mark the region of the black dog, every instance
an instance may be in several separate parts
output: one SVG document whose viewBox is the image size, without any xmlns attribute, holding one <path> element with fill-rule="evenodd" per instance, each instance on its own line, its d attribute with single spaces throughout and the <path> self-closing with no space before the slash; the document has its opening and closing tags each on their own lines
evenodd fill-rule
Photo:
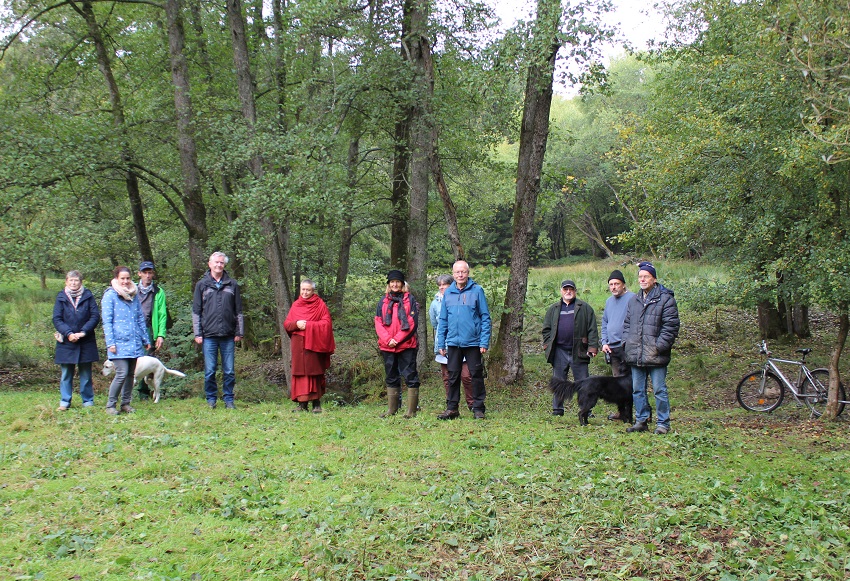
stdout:
<svg viewBox="0 0 850 581">
<path fill-rule="evenodd" d="M 632 379 L 630 375 L 616 377 L 608 376 L 592 376 L 576 382 L 572 382 L 551 377 L 549 388 L 551 392 L 569 401 L 577 392 L 577 397 L 579 409 L 578 416 L 580 425 L 587 425 L 590 412 L 599 399 L 617 405 L 621 420 L 630 425 L 633 420 Z"/>
</svg>

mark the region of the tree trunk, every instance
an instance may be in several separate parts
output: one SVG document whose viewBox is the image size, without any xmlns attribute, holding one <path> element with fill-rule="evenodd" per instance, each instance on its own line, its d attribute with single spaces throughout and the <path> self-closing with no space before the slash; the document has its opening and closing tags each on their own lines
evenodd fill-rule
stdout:
<svg viewBox="0 0 850 581">
<path fill-rule="evenodd" d="M 757 309 L 759 331 L 762 339 L 774 339 L 779 337 L 782 333 L 782 319 L 779 311 L 775 304 L 767 299 L 759 303 Z"/>
<path fill-rule="evenodd" d="M 409 148 L 409 137 L 410 133 L 409 124 L 410 110 L 406 108 L 402 119 L 398 120 L 395 125 L 393 170 L 391 200 L 392 213 L 391 220 L 390 266 L 394 268 L 402 268 L 406 265 L 408 242 L 407 233 L 407 221 L 409 217 L 409 184 L 408 180 Z"/>
<path fill-rule="evenodd" d="M 432 144 L 431 172 L 443 205 L 449 241 L 451 245 L 455 261 L 465 259 L 465 252 L 460 237 L 457 219 L 456 208 L 452 200 L 446 183 L 443 174 L 443 170 L 441 160 L 437 150 L 437 132 L 435 128 Z"/>
<path fill-rule="evenodd" d="M 542 169 L 549 131 L 549 117 L 553 93 L 553 78 L 555 61 L 560 46 L 556 36 L 559 26 L 561 9 L 559 0 L 538 0 L 535 28 L 535 39 L 539 41 L 546 39 L 548 49 L 529 66 L 525 92 L 518 159 L 518 170 L 513 220 L 512 255 L 505 300 L 505 308 L 502 316 L 494 355 L 502 361 L 503 376 L 499 379 L 504 385 L 520 381 L 524 375 L 523 359 L 521 346 L 529 266 L 529 250 L 532 240 L 537 200 L 539 194 Z"/>
<path fill-rule="evenodd" d="M 288 272 L 288 233 L 284 227 L 275 225 L 271 218 L 265 216 L 260 223 L 268 241 L 264 250 L 268 264 L 270 281 L 274 291 L 276 308 L 275 315 L 281 340 L 282 359 L 288 381 L 291 386 L 291 365 L 289 336 L 282 325 L 292 303 L 292 297 Z M 241 0 L 227 0 L 227 12 L 233 46 L 238 92 L 244 119 L 249 129 L 249 136 L 253 138 L 257 119 L 257 115 L 247 42 L 245 34 L 245 24 L 242 12 Z M 250 171 L 257 181 L 262 180 L 264 173 L 264 164 L 262 155 L 258 152 L 253 154 L 248 163 Z"/>
<path fill-rule="evenodd" d="M 134 154 L 129 144 L 121 95 L 111 67 L 111 60 L 94 13 L 91 0 L 83 0 L 81 10 L 74 3 L 70 4 L 86 21 L 89 36 L 94 44 L 98 65 L 107 83 L 113 119 L 113 125 L 121 140 L 121 161 L 129 168 L 124 170 L 124 175 L 137 242 L 142 260 L 148 260 L 153 261 L 153 255 L 146 227 L 142 202 L 140 192 L 138 176 L 129 166 L 134 163 Z"/>
<path fill-rule="evenodd" d="M 792 325 L 794 335 L 800 338 L 806 338 L 811 336 L 811 333 L 809 323 L 809 310 L 807 305 L 797 303 L 792 306 Z"/>
<path fill-rule="evenodd" d="M 832 352 L 829 364 L 829 391 L 828 404 L 825 412 L 824 417 L 828 419 L 835 420 L 838 416 L 838 387 L 841 382 L 840 370 L 839 366 L 840 362 L 841 354 L 845 345 L 850 329 L 850 320 L 846 311 L 839 316 L 839 325 L 838 334 Z"/>
<path fill-rule="evenodd" d="M 409 196 L 406 261 L 406 275 L 413 294 L 418 300 L 423 301 L 425 296 L 428 236 L 428 200 L 434 128 L 430 109 L 434 84 L 430 45 L 427 35 L 428 13 L 426 0 L 405 0 L 402 31 L 402 54 L 409 62 L 413 69 L 413 82 L 414 104 L 410 111 L 409 122 L 410 153 L 409 162 Z M 427 345 L 427 312 L 421 309 L 417 335 L 421 344 Z M 424 365 L 429 355 L 426 348 L 419 350 L 418 358 L 420 367 Z"/>
<path fill-rule="evenodd" d="M 354 136 L 349 142 L 347 161 L 347 184 L 348 194 L 343 201 L 344 207 L 343 216 L 343 227 L 340 238 L 340 246 L 338 255 L 337 268 L 333 295 L 331 299 L 331 308 L 334 314 L 342 313 L 346 286 L 349 269 L 352 238 L 353 210 L 353 202 L 357 185 L 357 168 L 359 160 L 359 136 Z"/>
<path fill-rule="evenodd" d="M 207 242 L 206 209 L 204 204 L 197 158 L 197 151 L 193 127 L 194 115 L 190 92 L 188 67 L 184 52 L 185 38 L 182 15 L 182 0 L 166 0 L 166 11 L 172 79 L 175 88 L 174 99 L 177 119 L 178 146 L 183 182 L 182 200 L 188 227 L 188 247 L 193 281 L 198 281 L 207 269 Z"/>
</svg>

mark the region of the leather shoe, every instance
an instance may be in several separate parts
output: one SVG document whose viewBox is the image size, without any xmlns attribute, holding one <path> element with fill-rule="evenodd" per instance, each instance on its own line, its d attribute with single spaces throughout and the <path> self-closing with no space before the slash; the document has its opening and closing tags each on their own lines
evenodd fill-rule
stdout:
<svg viewBox="0 0 850 581">
<path fill-rule="evenodd" d="M 474 410 L 473 415 L 475 420 L 476 419 L 485 419 L 485 412 L 481 410 Z"/>
<path fill-rule="evenodd" d="M 648 431 L 648 428 L 646 422 L 637 421 L 634 425 L 626 429 L 626 432 L 632 433 L 633 432 L 643 432 Z"/>
<path fill-rule="evenodd" d="M 662 426 L 659 426 L 655 429 L 654 434 L 660 435 L 664 435 L 668 433 L 670 429 Z"/>
<path fill-rule="evenodd" d="M 458 410 L 445 410 L 442 414 L 437 415 L 437 419 L 442 420 L 451 420 L 456 419 L 460 416 Z"/>
</svg>

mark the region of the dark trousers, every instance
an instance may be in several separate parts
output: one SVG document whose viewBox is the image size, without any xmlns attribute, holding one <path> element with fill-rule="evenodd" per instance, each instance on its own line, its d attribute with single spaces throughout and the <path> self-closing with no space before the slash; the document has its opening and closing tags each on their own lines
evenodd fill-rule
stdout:
<svg viewBox="0 0 850 581">
<path fill-rule="evenodd" d="M 468 366 L 464 361 L 461 371 L 461 380 L 465 398 L 468 407 L 471 411 L 474 403 L 472 380 Z M 444 385 L 446 396 L 448 398 L 450 391 L 450 385 L 448 368 L 447 364 L 440 364 L 441 370 L 441 375 Z"/>
<path fill-rule="evenodd" d="M 388 388 L 400 388 L 402 376 L 408 388 L 419 388 L 420 384 L 416 364 L 418 348 L 410 348 L 397 353 L 385 351 L 381 351 L 384 362 L 385 372 L 385 381 Z"/>
<path fill-rule="evenodd" d="M 555 350 L 553 364 L 553 377 L 563 380 L 567 380 L 568 373 L 572 368 L 573 380 L 576 381 L 587 378 L 589 375 L 588 363 L 573 358 L 572 352 L 562 349 L 555 345 L 553 350 Z M 553 394 L 553 412 L 558 412 L 563 413 L 564 409 L 564 402 L 563 398 Z"/>
<path fill-rule="evenodd" d="M 615 347 L 611 347 L 610 362 L 613 376 L 617 377 L 631 374 L 630 367 L 625 360 L 625 348 L 622 344 Z"/>
<path fill-rule="evenodd" d="M 447 396 L 447 410 L 458 410 L 462 380 L 462 370 L 465 357 L 471 378 L 473 393 L 473 410 L 485 411 L 485 401 L 486 393 L 484 381 L 484 372 L 483 359 L 479 347 L 456 347 L 448 346 L 447 351 L 447 365 L 449 376 L 449 392 Z"/>
</svg>

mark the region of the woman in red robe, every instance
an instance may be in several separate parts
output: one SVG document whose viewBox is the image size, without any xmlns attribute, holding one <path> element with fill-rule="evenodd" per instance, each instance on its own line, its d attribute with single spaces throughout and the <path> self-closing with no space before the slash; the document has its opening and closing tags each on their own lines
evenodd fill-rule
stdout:
<svg viewBox="0 0 850 581">
<path fill-rule="evenodd" d="M 321 413 L 321 398 L 325 392 L 325 372 L 330 366 L 330 355 L 336 350 L 330 314 L 325 302 L 315 293 L 315 284 L 306 278 L 300 285 L 300 296 L 292 305 L 283 326 L 291 339 L 291 399 L 300 406 L 293 411 L 308 411 L 308 402 L 313 401 L 313 413 Z"/>
</svg>

